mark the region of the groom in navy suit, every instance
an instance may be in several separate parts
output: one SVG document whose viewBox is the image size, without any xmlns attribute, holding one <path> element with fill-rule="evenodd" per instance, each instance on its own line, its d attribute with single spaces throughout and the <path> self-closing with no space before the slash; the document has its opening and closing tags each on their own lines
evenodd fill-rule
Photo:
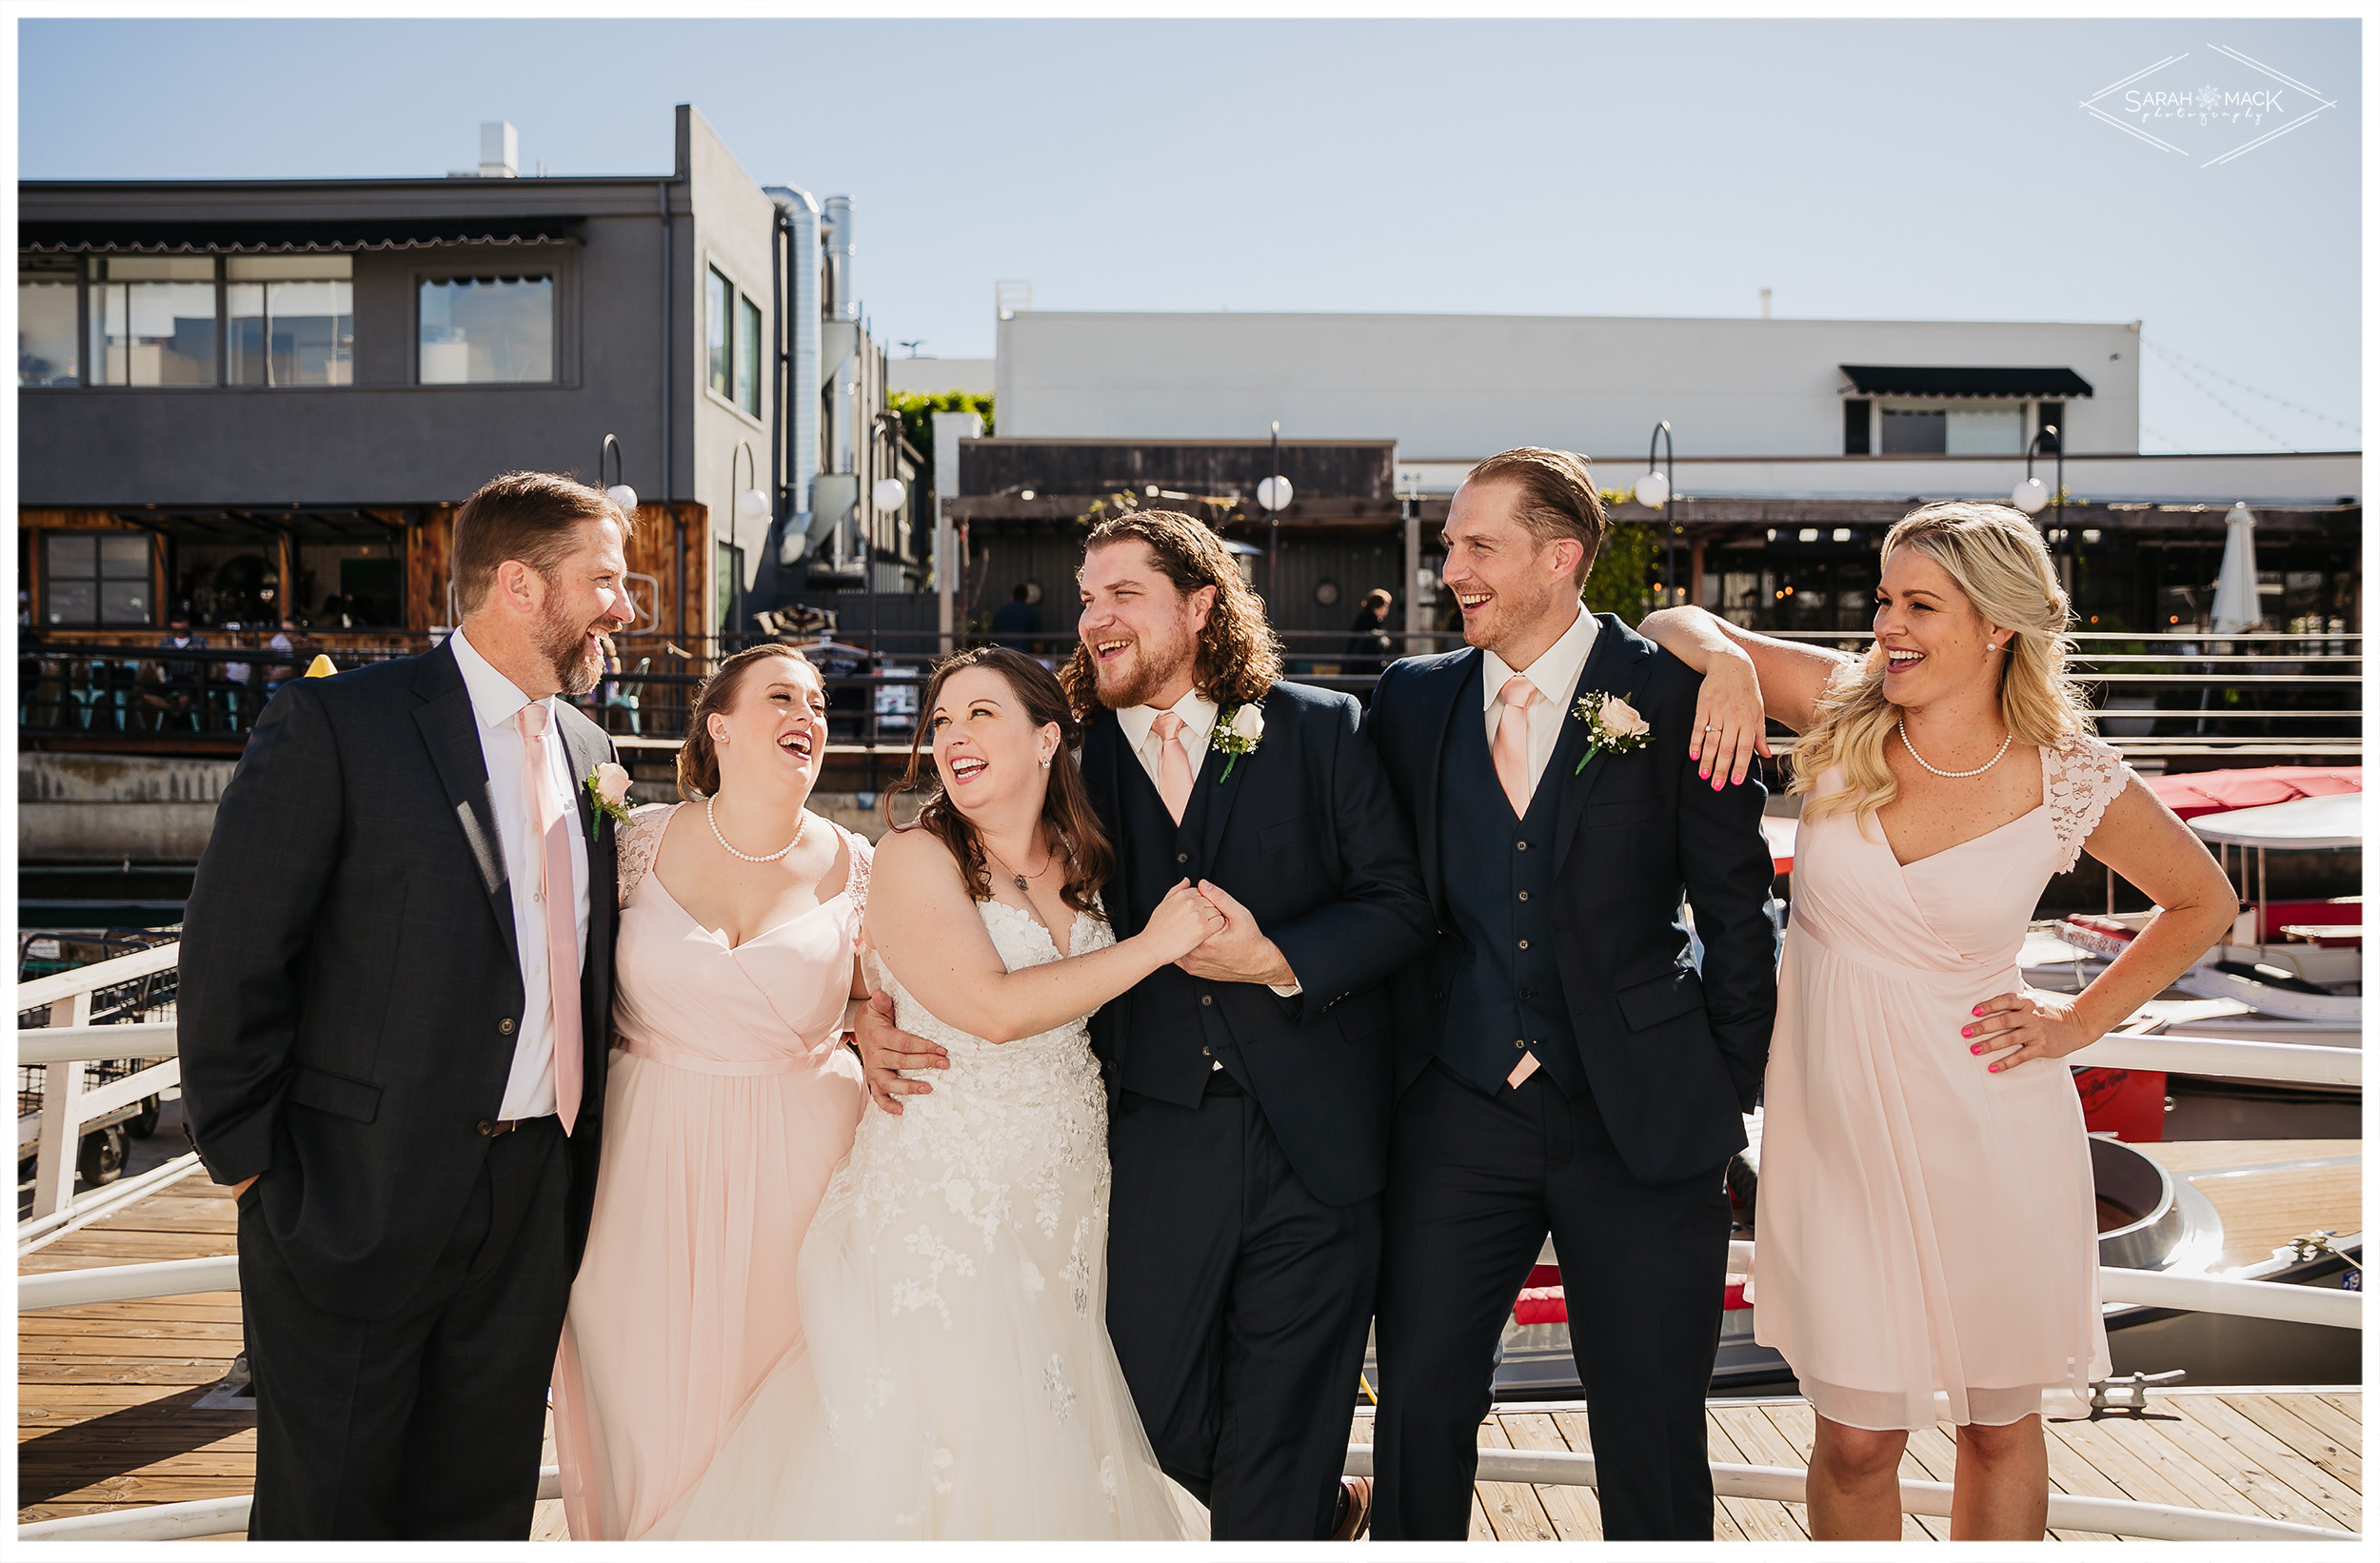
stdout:
<svg viewBox="0 0 2380 1563">
<path fill-rule="evenodd" d="M 1606 518 L 1585 461 L 1565 452 L 1522 447 L 1475 467 L 1450 507 L 1442 579 L 1463 612 L 1466 649 L 1397 663 L 1380 680 L 1365 724 L 1415 836 L 1438 934 L 1432 950 L 1394 979 L 1398 1089 L 1385 1211 L 1378 1327 L 1377 1539 L 1460 1539 L 1467 1533 L 1479 1421 L 1488 1409 L 1497 1337 L 1549 1232 L 1561 1265 L 1574 1353 L 1587 1397 L 1604 1533 L 1611 1539 L 1711 1539 L 1714 1515 L 1703 1415 L 1723 1302 L 1730 1217 L 1722 1175 L 1759 1091 L 1776 998 L 1759 785 L 1716 786 L 1687 757 L 1699 679 L 1612 616 L 1586 613 L 1578 591 L 1601 544 Z M 1705 951 L 1697 973 L 1680 911 L 1688 901 Z"/>
</svg>

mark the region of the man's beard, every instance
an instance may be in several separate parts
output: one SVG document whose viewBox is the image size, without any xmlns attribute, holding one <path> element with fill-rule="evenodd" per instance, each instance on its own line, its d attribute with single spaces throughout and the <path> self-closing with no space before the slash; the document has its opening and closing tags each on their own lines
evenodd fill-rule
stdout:
<svg viewBox="0 0 2380 1563">
<path fill-rule="evenodd" d="M 1112 710 L 1123 710 L 1150 703 L 1163 689 L 1195 665 L 1198 643 L 1193 640 L 1180 657 L 1160 667 L 1144 656 L 1136 659 L 1140 671 L 1127 680 L 1111 681 L 1099 675 L 1099 665 L 1094 660 L 1095 690 L 1101 704 Z"/>
<path fill-rule="evenodd" d="M 538 625 L 537 647 L 551 662 L 562 694 L 575 698 L 590 692 L 599 682 L 605 666 L 599 646 L 585 643 L 586 628 L 549 613 Z"/>
</svg>

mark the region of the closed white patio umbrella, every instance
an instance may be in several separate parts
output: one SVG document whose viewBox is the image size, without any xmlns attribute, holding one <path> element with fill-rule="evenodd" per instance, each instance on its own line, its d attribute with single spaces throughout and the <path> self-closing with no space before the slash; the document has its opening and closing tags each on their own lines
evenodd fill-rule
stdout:
<svg viewBox="0 0 2380 1563">
<path fill-rule="evenodd" d="M 2218 636 L 2246 633 L 2259 629 L 2263 616 L 2257 587 L 2257 571 L 2253 535 L 2255 521 L 2252 511 L 2242 502 L 2234 504 L 2226 519 L 2227 538 L 2213 598 L 2211 632 Z"/>
</svg>

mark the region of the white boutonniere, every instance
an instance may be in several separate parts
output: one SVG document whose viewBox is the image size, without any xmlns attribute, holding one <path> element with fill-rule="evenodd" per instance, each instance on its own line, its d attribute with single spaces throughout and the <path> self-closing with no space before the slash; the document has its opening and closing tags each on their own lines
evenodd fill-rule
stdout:
<svg viewBox="0 0 2380 1563">
<path fill-rule="evenodd" d="M 1650 726 L 1624 697 L 1598 691 L 1581 697 L 1573 704 L 1572 717 L 1587 724 L 1588 745 L 1573 774 L 1578 774 L 1599 752 L 1625 753 L 1644 746 L 1650 740 Z"/>
<path fill-rule="evenodd" d="M 1239 757 L 1253 753 L 1261 741 L 1264 723 L 1260 706 L 1251 703 L 1229 707 L 1220 714 L 1211 743 L 1214 748 L 1229 757 L 1218 783 L 1227 781 Z"/>
<path fill-rule="evenodd" d="M 583 782 L 591 802 L 590 841 L 595 839 L 605 818 L 610 818 L 618 828 L 631 821 L 626 802 L 631 780 L 628 770 L 616 762 L 604 762 L 595 767 Z"/>
</svg>

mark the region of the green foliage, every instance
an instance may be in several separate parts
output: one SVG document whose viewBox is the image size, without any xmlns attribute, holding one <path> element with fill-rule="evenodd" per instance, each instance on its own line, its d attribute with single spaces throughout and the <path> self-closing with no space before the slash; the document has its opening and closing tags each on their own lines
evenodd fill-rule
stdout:
<svg viewBox="0 0 2380 1563">
<path fill-rule="evenodd" d="M 901 416 L 904 437 L 930 464 L 934 451 L 931 417 L 936 412 L 976 412 L 982 418 L 986 436 L 993 432 L 993 397 L 955 389 L 938 393 L 887 391 L 886 406 Z"/>
<path fill-rule="evenodd" d="M 1589 611 L 1614 613 L 1633 628 L 1651 608 L 1651 572 L 1663 542 L 1658 527 L 1650 524 L 1616 521 L 1608 526 L 1600 552 L 1579 593 Z"/>
</svg>

